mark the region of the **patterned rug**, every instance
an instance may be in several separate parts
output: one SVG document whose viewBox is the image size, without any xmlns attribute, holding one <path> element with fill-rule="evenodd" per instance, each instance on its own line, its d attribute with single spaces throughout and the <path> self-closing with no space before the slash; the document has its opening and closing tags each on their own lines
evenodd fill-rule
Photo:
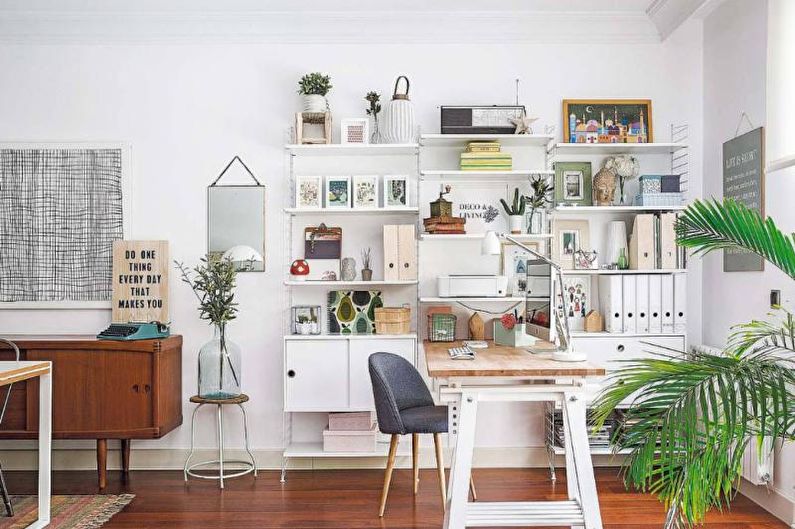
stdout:
<svg viewBox="0 0 795 529">
<path fill-rule="evenodd" d="M 135 495 L 129 494 L 121 495 L 53 495 L 51 503 L 51 522 L 48 528 L 57 529 L 94 529 L 102 527 L 112 517 L 132 501 Z M 37 496 L 11 496 L 12 504 L 14 508 L 15 516 L 11 518 L 5 517 L 5 509 L 0 501 L 0 529 L 23 529 L 37 520 Z"/>
</svg>

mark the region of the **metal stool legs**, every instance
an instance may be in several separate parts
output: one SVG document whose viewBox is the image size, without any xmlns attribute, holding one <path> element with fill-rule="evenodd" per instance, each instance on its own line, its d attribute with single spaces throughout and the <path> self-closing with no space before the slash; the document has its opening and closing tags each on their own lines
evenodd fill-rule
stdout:
<svg viewBox="0 0 795 529">
<path fill-rule="evenodd" d="M 5 506 L 6 512 L 8 517 L 13 517 L 14 515 L 13 507 L 10 500 L 3 474 L 2 468 L 0 465 L 0 491 Z"/>
</svg>

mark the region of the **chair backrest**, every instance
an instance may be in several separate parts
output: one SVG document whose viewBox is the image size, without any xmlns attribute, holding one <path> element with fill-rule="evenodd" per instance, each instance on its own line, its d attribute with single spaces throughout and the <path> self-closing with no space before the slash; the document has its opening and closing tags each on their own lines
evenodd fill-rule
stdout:
<svg viewBox="0 0 795 529">
<path fill-rule="evenodd" d="M 412 364 L 402 357 L 391 353 L 378 352 L 370 355 L 368 362 L 379 428 L 383 433 L 398 434 L 406 434 L 400 415 L 401 410 L 423 406 L 430 406 L 434 405 L 432 396 L 427 386 L 419 373 Z"/>
<path fill-rule="evenodd" d="M 6 395 L 3 402 L 2 409 L 0 409 L 0 424 L 1 424 L 7 408 L 10 397 L 13 384 L 9 384 L 6 391 Z M 9 340 L 0 337 L 0 343 L 8 345 L 11 349 L 15 351 L 16 362 L 20 362 L 20 351 L 16 344 Z"/>
</svg>

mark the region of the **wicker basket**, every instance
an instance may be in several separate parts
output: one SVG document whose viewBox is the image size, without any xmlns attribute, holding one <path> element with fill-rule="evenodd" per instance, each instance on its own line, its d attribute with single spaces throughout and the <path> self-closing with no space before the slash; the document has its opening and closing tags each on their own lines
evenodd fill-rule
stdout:
<svg viewBox="0 0 795 529">
<path fill-rule="evenodd" d="M 447 313 L 428 314 L 428 339 L 432 342 L 451 342 L 455 341 L 456 323 L 457 319 L 455 315 Z"/>
<path fill-rule="evenodd" d="M 411 309 L 408 307 L 379 307 L 375 309 L 375 320 L 376 334 L 395 335 L 406 334 L 410 333 L 411 317 Z"/>
</svg>

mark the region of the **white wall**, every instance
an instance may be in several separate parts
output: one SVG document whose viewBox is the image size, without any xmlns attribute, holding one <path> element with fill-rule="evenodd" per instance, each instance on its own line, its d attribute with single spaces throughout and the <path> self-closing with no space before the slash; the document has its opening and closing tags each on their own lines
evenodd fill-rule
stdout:
<svg viewBox="0 0 795 529">
<path fill-rule="evenodd" d="M 745 111 L 755 126 L 766 125 L 766 84 L 767 2 L 731 0 L 724 3 L 704 20 L 704 197 L 722 197 L 722 144 L 734 136 L 741 112 Z M 718 346 L 724 344 L 732 326 L 756 318 L 763 318 L 769 311 L 769 289 L 780 289 L 784 303 L 791 308 L 795 295 L 795 283 L 782 272 L 767 263 L 765 272 L 723 273 L 722 268 L 722 254 L 714 254 L 703 258 L 703 334 L 705 343 Z M 785 233 L 795 230 L 795 210 L 790 199 L 795 191 L 795 183 L 791 169 L 789 173 L 780 172 L 767 175 L 765 189 L 765 211 Z M 783 449 L 776 461 L 774 490 L 791 500 L 795 500 L 795 475 L 791 472 L 795 461 L 795 446 L 789 445 Z M 739 133 L 748 131 L 745 123 Z"/>
<path fill-rule="evenodd" d="M 523 78 L 522 100 L 539 120 L 536 125 L 553 124 L 561 130 L 561 98 L 645 97 L 654 100 L 655 139 L 668 141 L 670 123 L 688 122 L 691 127 L 691 168 L 701 167 L 701 26 L 695 22 L 686 24 L 663 43 L 594 40 L 577 34 L 568 42 L 548 43 L 389 44 L 375 39 L 373 44 L 298 44 L 226 43 L 216 37 L 210 44 L 179 42 L 84 44 L 6 44 L 0 47 L 0 140 L 120 140 L 132 145 L 133 174 L 132 239 L 169 239 L 173 258 L 193 263 L 206 251 L 205 188 L 234 154 L 239 154 L 268 187 L 267 272 L 240 275 L 237 293 L 241 312 L 230 333 L 244 348 L 245 391 L 250 394 L 254 448 L 275 449 L 281 446 L 282 413 L 281 286 L 284 261 L 280 210 L 285 203 L 286 183 L 283 148 L 286 130 L 299 103 L 294 87 L 304 72 L 320 70 L 331 74 L 335 87 L 329 101 L 337 119 L 363 115 L 365 91 L 376 89 L 386 94 L 399 73 L 412 79 L 411 95 L 423 130 L 438 132 L 438 104 L 513 102 L 514 77 Z M 94 333 L 109 321 L 108 313 L 97 311 L 74 312 L 0 311 L 0 333 L 41 332 Z M 172 274 L 170 301 L 173 330 L 184 335 L 183 383 L 186 398 L 196 386 L 196 353 L 211 331 L 198 320 L 194 297 Z M 541 446 L 541 420 L 528 411 L 499 408 L 481 423 L 478 439 L 480 446 Z M 691 282 L 691 342 L 700 342 L 700 281 L 697 274 Z M 185 426 L 156 442 L 136 443 L 136 447 L 185 448 L 190 434 Z M 691 175 L 691 192 L 698 193 L 701 177 L 695 169 Z M 211 446 L 210 435 L 201 437 L 200 445 Z"/>
</svg>

